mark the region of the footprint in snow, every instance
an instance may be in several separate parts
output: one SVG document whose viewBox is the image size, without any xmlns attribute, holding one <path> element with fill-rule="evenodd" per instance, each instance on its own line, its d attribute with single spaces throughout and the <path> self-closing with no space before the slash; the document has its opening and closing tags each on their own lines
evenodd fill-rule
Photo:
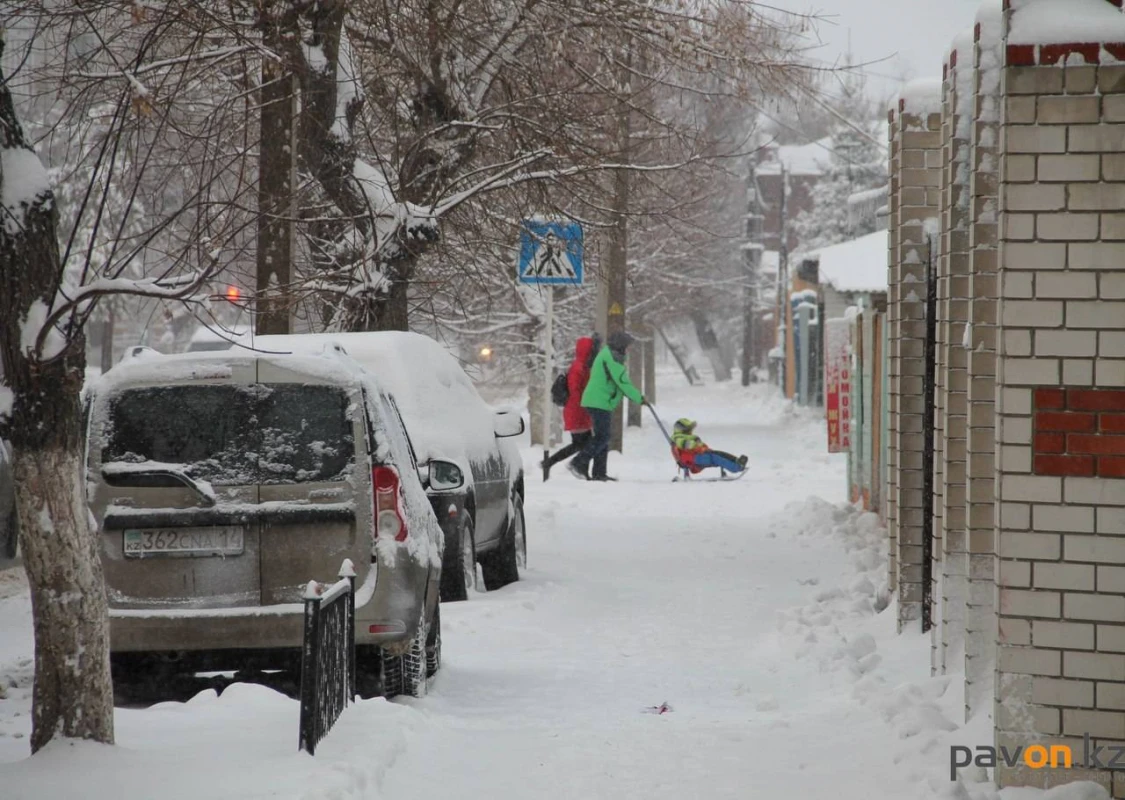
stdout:
<svg viewBox="0 0 1125 800">
<path fill-rule="evenodd" d="M 780 710 L 780 705 L 777 699 L 771 695 L 758 701 L 755 707 L 757 711 L 763 712 L 772 711 Z"/>
<path fill-rule="evenodd" d="M 805 586 L 814 586 L 819 585 L 821 579 L 814 577 L 812 578 L 798 579 L 798 584 Z"/>
</svg>

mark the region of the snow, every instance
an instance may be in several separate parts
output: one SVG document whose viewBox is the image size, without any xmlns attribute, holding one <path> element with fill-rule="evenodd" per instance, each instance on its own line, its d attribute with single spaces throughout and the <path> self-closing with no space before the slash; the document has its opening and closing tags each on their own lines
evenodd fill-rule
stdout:
<svg viewBox="0 0 1125 800">
<path fill-rule="evenodd" d="M 44 340 L 42 348 L 38 347 L 40 335 L 50 316 L 50 311 L 46 303 L 40 299 L 36 299 L 30 306 L 21 323 L 21 333 L 20 346 L 26 355 L 39 352 L 41 360 L 49 360 L 59 355 L 66 346 L 66 339 L 58 329 L 57 325 L 53 325 Z"/>
<path fill-rule="evenodd" d="M 51 186 L 48 174 L 36 153 L 24 147 L 0 148 L 0 205 L 4 210 L 4 223 L 9 233 L 15 233 L 23 227 L 24 214 L 29 207 L 45 194 L 50 193 Z"/>
<path fill-rule="evenodd" d="M 941 111 L 942 101 L 942 80 L 938 78 L 915 79 L 905 85 L 899 97 L 905 101 L 905 113 L 936 113 Z"/>
<path fill-rule="evenodd" d="M 768 148 L 767 159 L 755 167 L 758 175 L 778 175 L 783 164 L 790 175 L 816 176 L 824 173 L 831 159 L 832 137 L 825 137 L 812 143 L 800 145 L 774 145 Z"/>
<path fill-rule="evenodd" d="M 887 251 L 888 245 L 887 230 L 882 230 L 842 243 L 826 247 L 808 254 L 806 258 L 816 258 L 819 262 L 818 272 L 820 282 L 825 283 L 842 292 L 886 292 L 888 288 L 887 277 Z"/>
<path fill-rule="evenodd" d="M 666 420 L 692 415 L 706 442 L 749 455 L 749 476 L 738 483 L 670 484 L 673 468 L 662 436 L 646 417 L 644 429 L 628 429 L 624 456 L 611 454 L 610 469 L 622 482 L 600 485 L 575 482 L 561 469 L 545 484 L 529 469 L 527 510 L 531 565 L 521 582 L 442 607 L 443 663 L 426 699 L 367 700 L 348 707 L 312 757 L 297 750 L 298 702 L 262 686 L 235 684 L 143 708 L 119 707 L 114 717 L 117 746 L 58 740 L 32 759 L 28 757 L 33 642 L 28 591 L 20 573 L 0 569 L 0 727 L 0 784 L 4 800 L 161 798 L 165 800 L 245 800 L 272 797 L 330 800 L 442 797 L 453 787 L 462 800 L 509 798 L 620 798 L 626 800 L 789 798 L 964 800 L 1104 800 L 1088 783 L 1050 790 L 1011 789 L 1001 792 L 969 771 L 949 781 L 949 746 L 991 744 L 991 730 L 983 717 L 961 726 L 963 675 L 929 677 L 930 639 L 916 625 L 896 634 L 896 609 L 886 590 L 886 536 L 874 517 L 845 504 L 845 460 L 827 453 L 823 418 L 783 402 L 768 385 L 684 387 L 681 375 L 662 371 L 657 412 Z M 522 453 L 529 468 L 542 454 L 528 448 Z"/>
<path fill-rule="evenodd" d="M 1105 0 L 1012 0 L 1007 43 L 1012 44 L 1041 44 L 1064 43 L 1117 42 L 1125 40 L 1125 15 Z"/>
<path fill-rule="evenodd" d="M 494 433 L 494 412 L 481 398 L 455 358 L 435 340 L 417 333 L 381 332 L 377 333 L 338 333 L 256 337 L 256 349 L 274 352 L 314 353 L 322 351 L 327 343 L 336 342 L 343 346 L 351 357 L 369 371 L 384 389 L 394 395 L 420 464 L 435 457 L 455 461 L 468 474 L 467 460 L 484 461 L 495 451 L 497 440 Z"/>
</svg>

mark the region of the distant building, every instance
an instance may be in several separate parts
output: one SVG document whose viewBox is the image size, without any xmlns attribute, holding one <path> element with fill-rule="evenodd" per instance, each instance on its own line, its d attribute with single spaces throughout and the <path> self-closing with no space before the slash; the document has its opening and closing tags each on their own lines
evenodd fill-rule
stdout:
<svg viewBox="0 0 1125 800">
<path fill-rule="evenodd" d="M 830 160 L 832 140 L 829 136 L 812 143 L 801 145 L 768 145 L 759 150 L 759 159 L 755 168 L 763 209 L 763 243 L 767 250 L 780 251 L 781 233 L 782 165 L 784 166 L 788 185 L 786 212 L 788 234 L 786 243 L 790 254 L 794 253 L 801 244 L 792 224 L 793 220 L 803 212 L 812 209 L 812 192 Z"/>
</svg>

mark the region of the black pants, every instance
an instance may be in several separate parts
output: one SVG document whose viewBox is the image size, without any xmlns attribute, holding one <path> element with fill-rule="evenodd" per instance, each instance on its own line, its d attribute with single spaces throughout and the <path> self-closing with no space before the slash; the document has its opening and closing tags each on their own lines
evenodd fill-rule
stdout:
<svg viewBox="0 0 1125 800">
<path fill-rule="evenodd" d="M 586 472 L 591 462 L 593 463 L 592 479 L 605 478 L 607 469 L 608 453 L 610 441 L 612 416 L 611 412 L 599 409 L 588 409 L 593 423 L 593 434 L 587 441 L 581 452 L 577 455 L 572 463 L 582 472 Z"/>
<path fill-rule="evenodd" d="M 571 432 L 571 443 L 561 448 L 553 454 L 547 459 L 547 466 L 551 467 L 581 451 L 592 434 L 591 431 Z"/>
</svg>

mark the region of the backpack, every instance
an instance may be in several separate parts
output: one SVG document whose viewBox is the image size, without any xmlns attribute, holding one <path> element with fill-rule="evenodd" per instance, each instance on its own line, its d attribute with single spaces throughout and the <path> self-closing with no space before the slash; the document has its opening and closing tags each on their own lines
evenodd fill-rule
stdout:
<svg viewBox="0 0 1125 800">
<path fill-rule="evenodd" d="M 560 373 L 555 378 L 550 389 L 552 402 L 558 406 L 565 406 L 569 399 L 569 389 L 567 377 L 566 373 Z"/>
</svg>

